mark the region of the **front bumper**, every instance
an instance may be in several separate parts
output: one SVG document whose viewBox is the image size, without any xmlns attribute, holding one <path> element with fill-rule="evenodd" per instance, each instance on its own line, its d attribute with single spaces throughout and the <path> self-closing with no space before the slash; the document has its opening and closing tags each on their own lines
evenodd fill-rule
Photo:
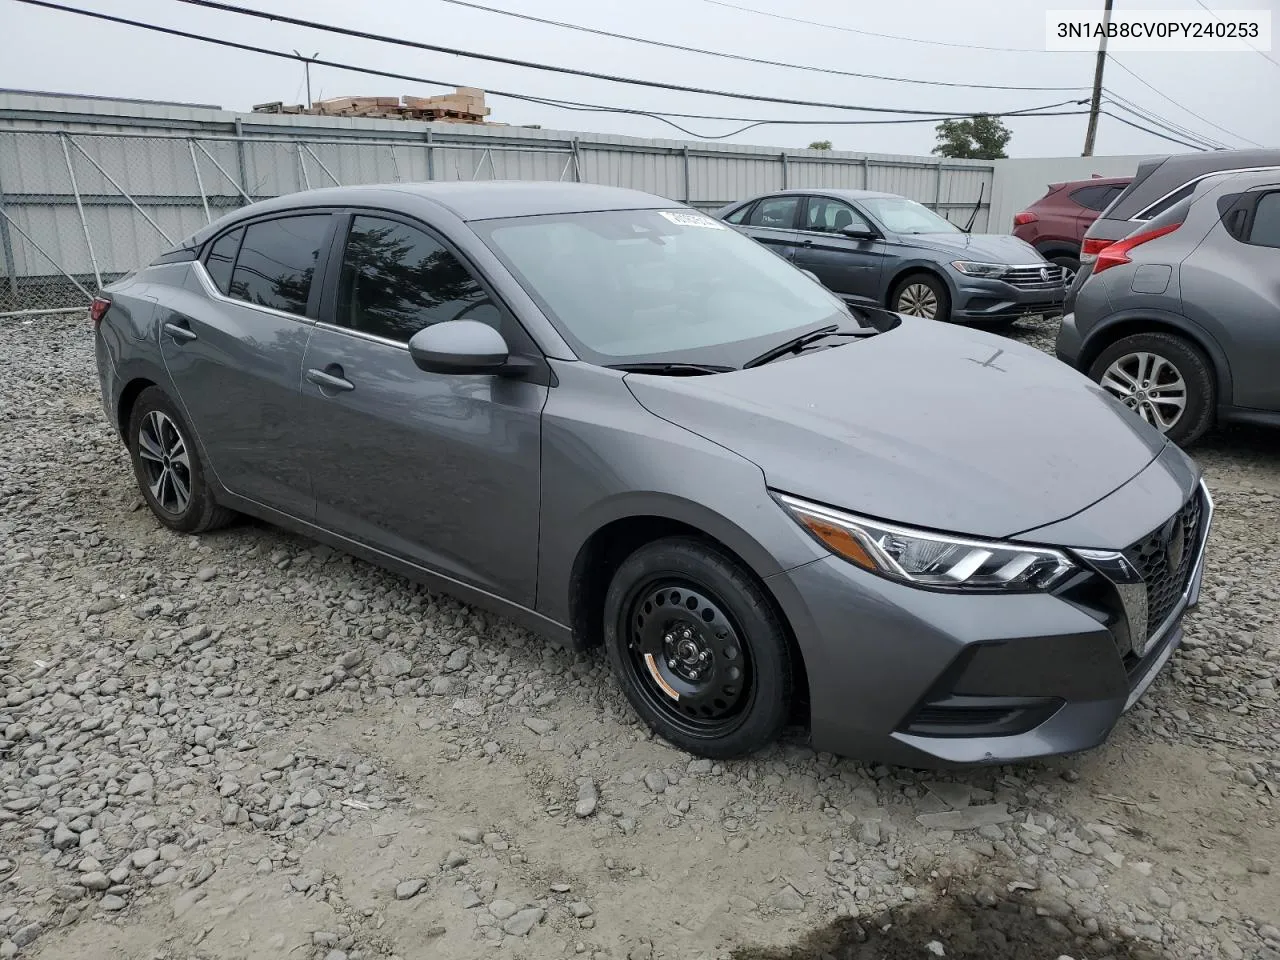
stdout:
<svg viewBox="0 0 1280 960">
<path fill-rule="evenodd" d="M 952 319 L 968 321 L 1001 321 L 1031 315 L 1057 316 L 1061 314 L 1066 293 L 1066 285 L 1060 282 L 1053 285 L 1024 288 L 998 280 L 985 280 L 953 275 L 956 288 L 955 301 L 952 306 Z"/>
<path fill-rule="evenodd" d="M 1077 369 L 1083 346 L 1083 339 L 1079 332 L 1074 312 L 1066 312 L 1062 318 L 1055 344 L 1055 352 L 1057 359 Z"/>
<path fill-rule="evenodd" d="M 1212 503 L 1202 485 L 1193 493 L 1205 503 L 1180 595 L 1164 616 L 1132 644 L 1128 626 L 1137 614 L 1104 570 L 1107 553 L 1095 553 L 1091 573 L 1068 597 L 1045 594 L 996 595 L 932 593 L 885 580 L 832 556 L 774 576 L 769 583 L 790 619 L 803 652 L 809 680 L 811 728 L 814 748 L 840 754 L 916 767 L 1006 763 L 1090 749 L 1104 741 L 1119 718 L 1143 695 L 1182 640 L 1181 615 L 1198 601 Z"/>
</svg>

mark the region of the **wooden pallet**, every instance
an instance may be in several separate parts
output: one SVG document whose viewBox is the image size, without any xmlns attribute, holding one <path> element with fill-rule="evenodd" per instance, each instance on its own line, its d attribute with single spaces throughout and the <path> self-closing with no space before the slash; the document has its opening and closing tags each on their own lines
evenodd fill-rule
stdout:
<svg viewBox="0 0 1280 960">
<path fill-rule="evenodd" d="M 484 91 L 477 88 L 462 87 L 449 94 L 431 97 L 370 97 L 348 96 L 316 101 L 311 108 L 276 101 L 254 105 L 253 111 L 261 113 L 318 115 L 467 123 L 487 123 L 486 118 L 491 112 L 484 102 Z"/>
</svg>

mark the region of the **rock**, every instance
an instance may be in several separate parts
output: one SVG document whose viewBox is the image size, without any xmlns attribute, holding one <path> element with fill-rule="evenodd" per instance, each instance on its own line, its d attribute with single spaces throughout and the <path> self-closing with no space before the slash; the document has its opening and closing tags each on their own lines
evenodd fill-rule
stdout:
<svg viewBox="0 0 1280 960">
<path fill-rule="evenodd" d="M 468 664 L 470 652 L 466 647 L 459 647 L 450 654 L 443 668 L 447 673 L 454 673 L 463 670 Z"/>
<path fill-rule="evenodd" d="M 1262 858 L 1253 858 L 1249 863 L 1247 868 L 1249 872 L 1260 875 L 1269 875 L 1272 871 L 1272 865 L 1270 861 Z"/>
<path fill-rule="evenodd" d="M 56 850 L 66 850 L 79 844 L 79 835 L 62 824 L 58 824 L 53 833 L 52 844 Z"/>
<path fill-rule="evenodd" d="M 346 651 L 339 656 L 336 661 L 337 665 L 345 669 L 349 670 L 361 663 L 363 659 L 363 652 L 357 649 Z"/>
<path fill-rule="evenodd" d="M 804 900 L 796 889 L 788 884 L 765 901 L 766 905 L 776 910 L 792 912 L 802 911 L 805 905 Z"/>
<path fill-rule="evenodd" d="M 412 670 L 412 663 L 406 656 L 394 651 L 389 651 L 382 654 L 373 662 L 373 673 L 379 677 L 392 679 L 407 676 Z"/>
<path fill-rule="evenodd" d="M 159 858 L 159 854 L 158 850 L 150 848 L 144 848 L 132 853 L 131 860 L 135 869 L 143 869 Z"/>
<path fill-rule="evenodd" d="M 941 942 L 934 940 L 926 944 L 926 950 L 932 955 L 936 957 L 946 957 L 946 952 L 945 947 Z"/>
<path fill-rule="evenodd" d="M 203 582 L 210 582 L 216 577 L 218 572 L 215 567 L 208 566 L 199 568 L 196 572 L 196 580 Z"/>
<path fill-rule="evenodd" d="M 952 810 L 958 810 L 970 806 L 971 789 L 969 785 L 961 783 L 942 781 L 925 782 L 926 789 Z"/>
<path fill-rule="evenodd" d="M 707 758 L 697 758 L 690 761 L 687 767 L 687 772 L 691 775 L 706 775 L 711 773 L 712 769 L 712 761 Z"/>
<path fill-rule="evenodd" d="M 11 936 L 12 941 L 20 948 L 28 945 L 32 943 L 39 937 L 42 932 L 42 927 L 40 923 L 29 923 L 16 930 Z"/>
<path fill-rule="evenodd" d="M 1172 901 L 1168 893 L 1158 887 L 1151 887 L 1148 892 L 1148 900 L 1154 905 L 1162 909 L 1167 909 L 1172 905 Z"/>
<path fill-rule="evenodd" d="M 469 844 L 478 845 L 482 843 L 483 834 L 481 830 L 473 827 L 461 828 L 457 833 L 457 838 Z"/>
<path fill-rule="evenodd" d="M 500 921 L 504 921 L 513 916 L 521 909 L 514 903 L 508 900 L 502 899 L 498 899 L 489 904 L 488 910 L 491 915 Z"/>
<path fill-rule="evenodd" d="M 445 867 L 450 869 L 459 867 L 465 865 L 468 861 L 468 856 L 456 851 L 452 851 L 446 855 L 444 862 Z"/>
<path fill-rule="evenodd" d="M 593 781 L 589 779 L 585 779 L 579 782 L 577 801 L 575 807 L 575 815 L 580 818 L 586 818 L 592 816 L 596 811 L 599 799 L 598 791 Z"/>
<path fill-rule="evenodd" d="M 412 898 L 418 894 L 428 883 L 427 879 L 417 878 L 404 881 L 396 885 L 395 892 L 395 896 L 397 900 L 407 900 Z"/>
<path fill-rule="evenodd" d="M 584 902 L 579 901 L 570 904 L 570 911 L 573 917 L 577 919 L 582 919 L 591 916 L 593 912 L 592 908 Z"/>
<path fill-rule="evenodd" d="M 300 798 L 299 802 L 302 807 L 309 809 L 313 809 L 321 806 L 324 802 L 323 798 L 317 790 L 313 789 L 308 791 Z"/>
<path fill-rule="evenodd" d="M 511 936 L 520 937 L 527 936 L 532 929 L 543 920 L 544 912 L 541 908 L 529 908 L 520 911 L 505 921 L 502 926 L 503 931 Z"/>
<path fill-rule="evenodd" d="M 80 884 L 87 889 L 95 891 L 104 891 L 112 885 L 110 880 L 105 873 L 98 871 L 83 873 L 79 879 Z"/>
<path fill-rule="evenodd" d="M 188 912 L 192 907 L 206 898 L 207 890 L 197 888 L 188 890 L 178 896 L 172 904 L 172 915 L 174 919 L 178 919 Z"/>
<path fill-rule="evenodd" d="M 523 721 L 524 726 L 540 736 L 550 733 L 554 728 L 554 724 L 548 720 L 530 717 L 526 717 Z"/>
<path fill-rule="evenodd" d="M 149 773 L 143 772 L 134 775 L 128 782 L 125 787 L 123 792 L 126 797 L 138 796 L 151 793 L 154 788 L 154 777 Z"/>
<path fill-rule="evenodd" d="M 4 809 L 17 813 L 25 812 L 34 809 L 40 805 L 40 799 L 37 797 L 25 797 L 8 801 L 4 805 Z"/>
<path fill-rule="evenodd" d="M 654 794 L 661 794 L 668 788 L 668 777 L 661 771 L 650 771 L 644 775 L 643 781 L 646 787 Z"/>
<path fill-rule="evenodd" d="M 873 819 L 865 819 L 860 822 L 859 837 L 860 842 L 872 846 L 879 846 L 882 841 L 882 837 L 880 821 Z"/>
<path fill-rule="evenodd" d="M 985 825 L 994 825 L 1008 822 L 1014 818 L 1008 813 L 1006 803 L 994 803 L 938 813 L 922 814 L 916 817 L 917 822 L 929 829 L 957 831 L 975 829 Z"/>
<path fill-rule="evenodd" d="M 108 894 L 102 898 L 99 904 L 102 910 L 109 912 L 117 912 L 125 908 L 127 902 L 121 897 L 116 895 Z"/>
</svg>

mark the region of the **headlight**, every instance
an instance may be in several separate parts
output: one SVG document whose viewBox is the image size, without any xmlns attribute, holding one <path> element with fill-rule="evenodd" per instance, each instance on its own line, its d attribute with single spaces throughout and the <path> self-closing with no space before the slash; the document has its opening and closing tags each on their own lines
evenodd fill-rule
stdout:
<svg viewBox="0 0 1280 960">
<path fill-rule="evenodd" d="M 775 495 L 784 508 L 823 545 L 839 556 L 871 572 L 902 583 L 935 589 L 986 592 L 1019 592 L 1046 591 L 1059 584 L 1077 568 L 1065 554 L 1056 550 L 950 536 L 874 521 L 781 494 Z"/>
<path fill-rule="evenodd" d="M 962 261 L 954 261 L 951 265 L 960 272 L 970 276 L 984 278 L 1001 278 L 1008 268 L 1007 264 L 1002 264 Z"/>
</svg>

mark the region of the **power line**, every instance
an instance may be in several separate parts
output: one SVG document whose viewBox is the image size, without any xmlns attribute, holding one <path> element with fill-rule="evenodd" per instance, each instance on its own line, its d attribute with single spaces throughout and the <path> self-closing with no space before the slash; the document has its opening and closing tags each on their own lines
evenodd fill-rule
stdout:
<svg viewBox="0 0 1280 960">
<path fill-rule="evenodd" d="M 1217 130 L 1254 146 L 1261 147 L 1259 143 L 1232 131 L 1193 111 L 1178 101 L 1167 95 L 1139 75 L 1117 59 L 1114 54 L 1108 53 L 1108 60 L 1117 66 L 1140 83 L 1165 100 Z"/>
<path fill-rule="evenodd" d="M 765 17 L 882 39 L 896 40 L 934 46 L 1001 52 L 1039 53 L 1037 54 L 1057 53 L 1062 51 L 1048 51 L 1041 48 L 1004 47 L 930 40 L 901 35 L 874 32 L 840 25 L 806 19 L 760 10 L 724 0 L 703 0 L 703 2 Z"/>
<path fill-rule="evenodd" d="M 933 122 L 949 119 L 965 119 L 975 115 L 968 113 L 960 114 L 935 111 L 913 120 L 835 120 L 825 119 L 799 120 L 793 119 L 777 120 L 653 111 L 561 99 L 489 89 L 491 95 L 565 109 L 595 111 L 643 116 L 661 121 L 691 136 L 700 136 L 673 122 L 670 118 L 748 122 L 750 127 L 768 124 L 809 125 L 870 125 L 882 123 Z M 291 53 L 225 39 L 217 38 L 95 11 L 84 10 L 44 0 L 15 0 L 21 3 L 74 14 L 158 33 L 292 61 L 299 59 Z M 448 88 L 460 86 L 456 83 L 350 64 L 321 58 L 311 58 L 312 64 L 373 76 Z M 1071 104 L 1076 101 L 1061 102 L 990 115 L 997 116 L 1053 116 L 1066 114 L 1040 112 Z M 722 139 L 736 134 L 702 136 L 701 139 Z M 927 111 L 900 111 L 918 114 Z"/>
<path fill-rule="evenodd" d="M 1241 37 L 1242 42 L 1253 51 L 1275 66 L 1280 67 L 1280 61 L 1277 61 L 1266 53 L 1253 45 L 1246 38 Z M 1201 0 L 1194 0 L 1198 5 L 1216 18 L 1222 20 L 1218 12 L 1209 7 Z"/>
<path fill-rule="evenodd" d="M 616 83 L 755 102 L 863 112 L 911 115 L 930 115 L 951 113 L 955 111 L 841 104 L 824 101 L 800 100 L 689 86 L 661 81 L 647 80 L 536 62 L 404 39 L 253 9 L 215 0 L 176 0 L 181 3 L 360 39 L 548 72 L 608 81 Z M 54 6 L 41 0 L 19 0 L 40 5 Z M 971 111 L 970 115 L 990 111 Z"/>
<path fill-rule="evenodd" d="M 902 83 L 954 88 L 983 89 L 1014 91 L 1037 91 L 1072 92 L 1086 89 L 1086 86 L 1029 86 L 952 82 L 847 71 L 798 63 L 761 58 L 712 50 L 648 38 L 636 37 L 573 23 L 540 17 L 463 0 L 438 0 L 451 5 L 574 31 L 667 49 L 741 62 L 799 70 L 828 75 Z"/>
<path fill-rule="evenodd" d="M 1139 106 L 1123 97 L 1108 91 L 1104 100 L 1113 104 L 1120 109 L 1146 122 L 1179 136 L 1199 142 L 1213 149 L 1228 149 L 1228 145 L 1216 139 L 1202 135 L 1178 124 L 1167 118 Z"/>
<path fill-rule="evenodd" d="M 1118 115 L 1107 110 L 1103 109 L 1100 113 L 1131 127 L 1140 130 L 1164 140 L 1180 144 L 1204 152 L 1208 149 L 1197 144 L 1162 133 Z"/>
</svg>

